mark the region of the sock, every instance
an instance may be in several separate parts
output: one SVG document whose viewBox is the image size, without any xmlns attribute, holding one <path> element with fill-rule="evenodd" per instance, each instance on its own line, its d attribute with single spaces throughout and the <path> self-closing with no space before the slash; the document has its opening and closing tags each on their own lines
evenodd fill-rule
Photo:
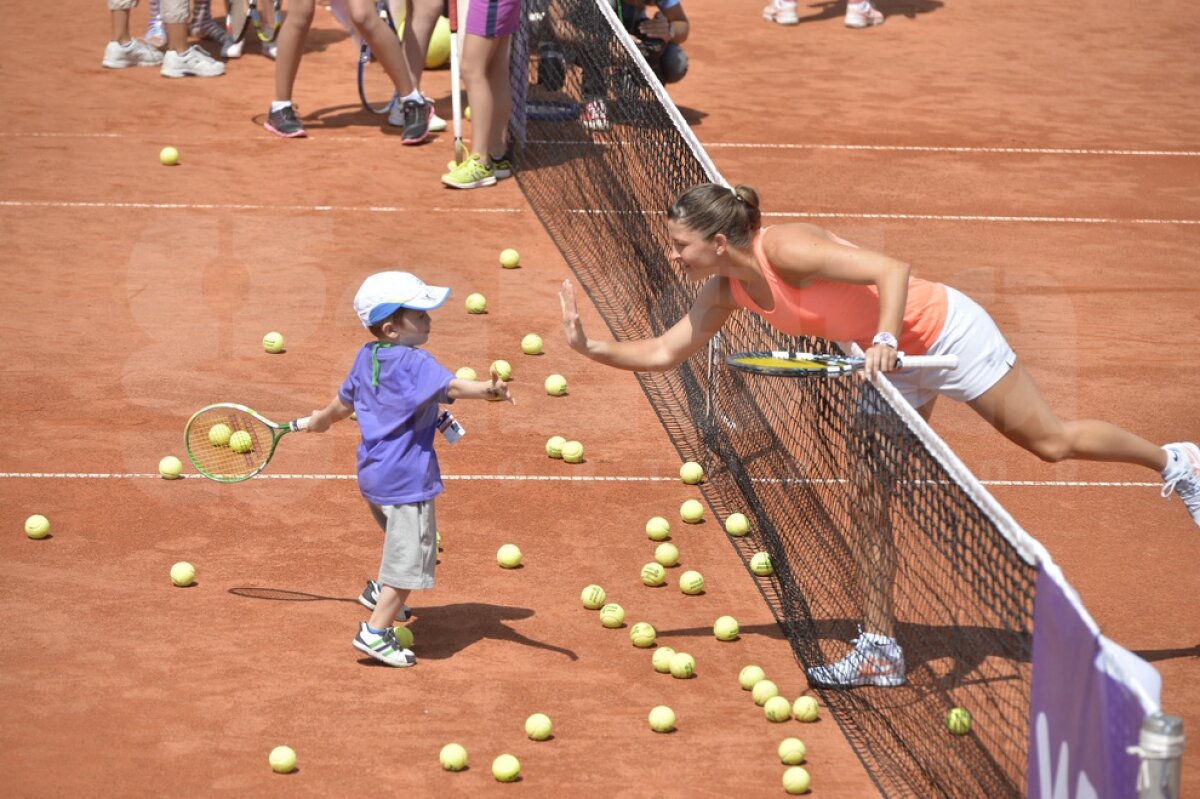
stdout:
<svg viewBox="0 0 1200 799">
<path fill-rule="evenodd" d="M 413 92 L 401 98 L 401 102 L 415 102 L 424 104 L 425 100 L 420 91 L 414 90 Z"/>
<path fill-rule="evenodd" d="M 368 623 L 366 626 L 367 630 L 373 634 L 378 635 L 383 635 L 386 631 L 386 629 L 378 630 L 372 627 Z"/>
<path fill-rule="evenodd" d="M 274 113 L 288 107 L 292 106 L 292 102 L 289 100 L 274 100 L 270 106 L 270 112 Z"/>
</svg>

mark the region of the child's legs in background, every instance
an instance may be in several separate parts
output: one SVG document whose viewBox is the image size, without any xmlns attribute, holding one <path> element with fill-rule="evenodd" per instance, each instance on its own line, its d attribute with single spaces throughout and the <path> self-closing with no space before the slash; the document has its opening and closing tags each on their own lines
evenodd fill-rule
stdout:
<svg viewBox="0 0 1200 799">
<path fill-rule="evenodd" d="M 277 38 L 277 49 L 275 71 L 275 102 L 290 102 L 291 100 L 307 34 L 313 22 L 315 0 L 289 0 L 287 12 Z"/>
<path fill-rule="evenodd" d="M 181 54 L 188 49 L 188 25 L 190 17 L 190 9 L 188 0 L 160 0 L 160 10 L 167 37 L 167 49 Z"/>
<path fill-rule="evenodd" d="M 493 140 L 496 123 L 496 112 L 504 113 L 497 105 L 497 101 L 503 99 L 496 96 L 492 84 L 492 62 L 501 46 L 501 39 L 468 33 L 465 37 L 462 62 L 462 75 L 466 88 L 471 109 L 472 136 L 471 149 L 478 153 L 486 165 L 491 162 L 490 154 L 494 151 L 499 155 L 503 148 L 503 139 Z M 503 37 L 505 55 L 509 37 Z M 508 123 L 506 114 L 501 124 L 501 129 Z M 511 88 L 507 96 L 509 106 L 511 106 Z M 503 67 L 507 73 L 507 62 Z"/>
<path fill-rule="evenodd" d="M 443 11 L 443 0 L 407 0 L 406 22 L 404 37 L 404 52 L 414 84 L 419 87 L 425 66 L 425 58 L 436 24 Z"/>
<path fill-rule="evenodd" d="M 406 59 L 404 46 L 391 29 L 378 15 L 374 0 L 348 0 L 348 7 L 351 22 L 360 36 L 368 43 L 374 57 L 383 68 L 403 98 L 412 94 L 416 87 Z"/>
<path fill-rule="evenodd" d="M 492 155 L 498 158 L 507 153 L 507 128 L 511 116 L 513 95 L 510 79 L 510 56 L 511 36 L 496 37 L 496 46 L 492 53 L 487 75 L 493 103 L 491 124 L 488 137 L 487 150 L 480 153 L 490 161 Z"/>
<path fill-rule="evenodd" d="M 111 40 L 125 45 L 131 39 L 129 23 L 130 13 L 137 0 L 108 0 L 108 8 L 110 12 L 111 29 L 112 33 Z"/>
</svg>

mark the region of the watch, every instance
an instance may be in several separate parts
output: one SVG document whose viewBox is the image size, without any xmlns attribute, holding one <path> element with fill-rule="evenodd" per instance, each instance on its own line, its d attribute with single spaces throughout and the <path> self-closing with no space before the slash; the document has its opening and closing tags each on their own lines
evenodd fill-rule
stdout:
<svg viewBox="0 0 1200 799">
<path fill-rule="evenodd" d="M 876 334 L 872 340 L 872 345 L 883 345 L 894 349 L 898 349 L 898 342 L 895 336 L 889 332 L 884 331 Z"/>
</svg>

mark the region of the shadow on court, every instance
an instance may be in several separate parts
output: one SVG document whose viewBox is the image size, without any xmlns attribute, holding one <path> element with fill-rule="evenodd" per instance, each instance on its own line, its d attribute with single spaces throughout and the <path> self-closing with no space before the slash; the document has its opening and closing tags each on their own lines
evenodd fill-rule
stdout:
<svg viewBox="0 0 1200 799">
<path fill-rule="evenodd" d="M 1147 650 L 1136 650 L 1132 653 L 1149 662 L 1169 660 L 1180 658 L 1200 658 L 1200 643 L 1191 647 L 1171 649 Z"/>
</svg>

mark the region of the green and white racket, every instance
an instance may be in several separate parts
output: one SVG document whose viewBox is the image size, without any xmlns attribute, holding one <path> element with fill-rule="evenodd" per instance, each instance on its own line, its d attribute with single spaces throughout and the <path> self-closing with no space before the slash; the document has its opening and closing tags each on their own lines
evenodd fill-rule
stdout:
<svg viewBox="0 0 1200 799">
<path fill-rule="evenodd" d="M 226 483 L 244 481 L 260 473 L 269 463 L 281 438 L 288 433 L 306 429 L 309 420 L 307 416 L 282 425 L 267 419 L 243 404 L 221 403 L 203 407 L 188 420 L 184 433 L 185 446 L 189 459 L 201 475 L 216 481 Z"/>
<path fill-rule="evenodd" d="M 744 352 L 727 355 L 725 359 L 727 365 L 737 370 L 764 375 L 796 377 L 827 377 L 844 375 L 861 370 L 864 366 L 864 357 L 840 356 L 802 352 L 774 351 L 770 352 Z M 958 356 L 909 356 L 899 353 L 897 359 L 897 369 L 955 369 L 958 364 Z"/>
</svg>

